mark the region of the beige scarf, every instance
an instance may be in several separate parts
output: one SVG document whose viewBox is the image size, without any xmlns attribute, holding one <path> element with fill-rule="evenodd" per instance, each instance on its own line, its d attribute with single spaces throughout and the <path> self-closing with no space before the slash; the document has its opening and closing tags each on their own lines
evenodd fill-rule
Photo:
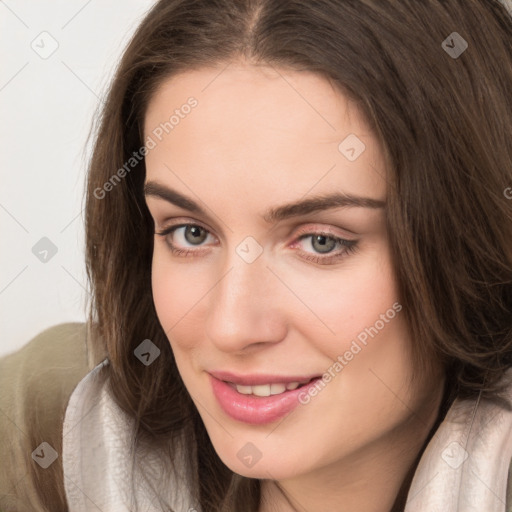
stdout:
<svg viewBox="0 0 512 512">
<path fill-rule="evenodd" d="M 409 490 L 405 512 L 510 512 L 512 508 L 512 489 L 507 489 L 507 484 L 512 456 L 512 412 L 483 399 L 475 400 L 455 401 L 423 453 Z M 512 402 L 512 387 L 508 387 L 508 397 Z"/>
<path fill-rule="evenodd" d="M 424 452 L 410 487 L 405 512 L 508 512 L 512 510 L 510 497 L 507 511 L 507 478 L 512 455 L 512 413 L 483 399 L 479 400 L 455 401 Z M 72 393 L 66 411 L 63 427 L 63 461 L 65 489 L 70 512 L 84 512 L 100 510 L 104 512 L 134 511 L 133 500 L 136 494 L 140 512 L 156 512 L 160 510 L 152 501 L 151 493 L 144 485 L 136 473 L 132 484 L 130 470 L 130 442 L 132 435 L 133 422 L 114 402 L 107 390 L 106 372 L 101 372 L 102 367 L 108 364 L 107 358 L 83 378 Z M 179 474 L 168 486 L 168 502 L 173 504 L 174 512 L 201 512 L 198 504 L 192 502 L 187 483 Z M 190 458 L 179 452 L 182 464 L 187 464 Z M 158 474 L 158 462 L 147 468 Z M 512 400 L 512 386 L 509 395 Z"/>
</svg>

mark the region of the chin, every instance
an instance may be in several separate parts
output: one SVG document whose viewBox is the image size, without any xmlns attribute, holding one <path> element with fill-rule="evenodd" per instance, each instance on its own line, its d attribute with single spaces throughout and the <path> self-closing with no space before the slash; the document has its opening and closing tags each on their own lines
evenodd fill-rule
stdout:
<svg viewBox="0 0 512 512">
<path fill-rule="evenodd" d="M 271 457 L 266 458 L 263 452 L 260 459 L 255 462 L 252 461 L 244 462 L 244 457 L 249 451 L 245 445 L 240 448 L 237 447 L 235 451 L 228 454 L 224 453 L 220 453 L 216 450 L 223 463 L 233 472 L 244 477 L 259 479 L 273 479 L 278 480 L 287 479 L 296 476 L 298 472 L 297 465 L 293 466 L 290 461 L 284 460 L 283 456 L 275 457 L 273 453 Z"/>
</svg>

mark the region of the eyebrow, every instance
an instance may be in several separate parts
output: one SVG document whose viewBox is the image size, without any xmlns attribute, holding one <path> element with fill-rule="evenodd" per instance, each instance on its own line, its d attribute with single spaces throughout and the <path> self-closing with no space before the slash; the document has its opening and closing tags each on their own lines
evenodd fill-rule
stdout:
<svg viewBox="0 0 512 512">
<path fill-rule="evenodd" d="M 385 208 L 385 201 L 372 198 L 337 192 L 321 196 L 317 196 L 271 208 L 262 216 L 266 223 L 270 223 L 319 211 L 336 208 L 345 207 L 357 207 L 374 209 Z M 155 181 L 147 181 L 144 186 L 144 195 L 160 198 L 170 203 L 189 211 L 207 216 L 206 212 L 195 201 L 168 187 Z"/>
</svg>

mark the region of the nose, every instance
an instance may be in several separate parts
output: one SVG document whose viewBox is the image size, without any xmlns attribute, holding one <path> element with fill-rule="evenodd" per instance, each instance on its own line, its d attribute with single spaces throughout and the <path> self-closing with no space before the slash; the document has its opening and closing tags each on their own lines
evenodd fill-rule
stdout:
<svg viewBox="0 0 512 512">
<path fill-rule="evenodd" d="M 210 294 L 206 324 L 206 331 L 211 342 L 221 351 L 234 353 L 246 351 L 250 347 L 280 342 L 285 338 L 287 326 L 284 308 L 284 301 L 280 300 L 279 281 L 268 268 L 264 254 L 251 263 L 244 261 L 234 250 L 232 256 L 228 259 L 222 275 Z"/>
</svg>

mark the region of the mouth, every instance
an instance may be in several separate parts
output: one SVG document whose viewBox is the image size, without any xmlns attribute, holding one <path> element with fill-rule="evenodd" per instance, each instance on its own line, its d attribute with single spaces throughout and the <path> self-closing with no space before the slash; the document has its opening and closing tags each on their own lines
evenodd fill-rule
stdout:
<svg viewBox="0 0 512 512">
<path fill-rule="evenodd" d="M 281 382 L 252 385 L 244 385 L 218 379 L 210 374 L 211 389 L 218 404 L 223 411 L 234 420 L 247 424 L 260 425 L 271 423 L 277 421 L 295 409 L 301 403 L 301 395 L 309 392 L 310 387 L 316 386 L 321 376 L 308 378 L 307 380 L 296 380 L 285 383 Z"/>
<path fill-rule="evenodd" d="M 266 384 L 248 385 L 239 384 L 228 381 L 222 381 L 224 382 L 239 393 L 245 395 L 251 395 L 261 397 L 265 397 L 282 394 L 286 392 L 302 388 L 314 380 L 319 378 L 318 375 L 307 380 L 287 382 L 288 383 L 280 382 L 274 382 Z"/>
</svg>

